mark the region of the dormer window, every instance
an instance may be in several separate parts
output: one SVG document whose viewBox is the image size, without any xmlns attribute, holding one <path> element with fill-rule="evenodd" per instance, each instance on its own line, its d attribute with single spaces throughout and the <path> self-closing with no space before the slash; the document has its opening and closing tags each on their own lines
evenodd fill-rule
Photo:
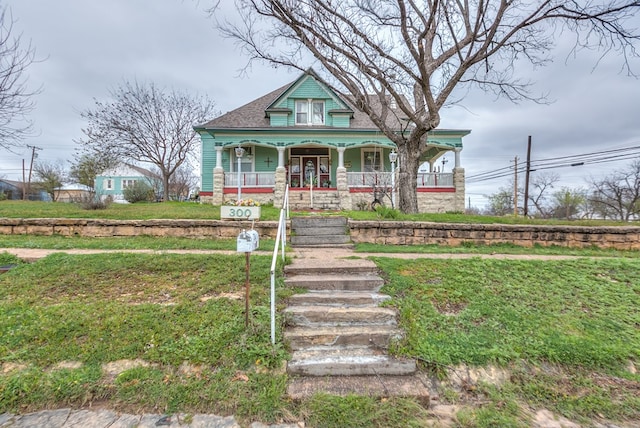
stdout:
<svg viewBox="0 0 640 428">
<path fill-rule="evenodd" d="M 296 110 L 295 114 L 296 120 L 296 125 L 323 125 L 325 122 L 324 105 L 324 101 L 308 99 L 310 100 L 297 100 L 295 104 Z"/>
</svg>

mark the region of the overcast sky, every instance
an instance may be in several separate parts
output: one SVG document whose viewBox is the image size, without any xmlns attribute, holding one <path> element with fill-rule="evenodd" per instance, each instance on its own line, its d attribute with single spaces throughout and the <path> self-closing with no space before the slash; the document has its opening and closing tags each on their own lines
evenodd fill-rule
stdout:
<svg viewBox="0 0 640 428">
<path fill-rule="evenodd" d="M 298 77 L 298 72 L 256 65 L 243 76 L 238 71 L 247 63 L 232 42 L 221 37 L 204 11 L 208 1 L 176 0 L 0 0 L 9 6 L 16 21 L 14 31 L 21 32 L 25 43 L 30 39 L 41 61 L 28 68 L 29 83 L 32 88 L 43 87 L 31 116 L 37 131 L 16 154 L 0 151 L 0 177 L 22 180 L 22 159 L 28 164 L 31 156 L 26 144 L 42 148 L 37 159 L 47 161 L 72 160 L 76 140 L 83 137 L 81 130 L 85 125 L 79 113 L 94 106 L 94 99 L 107 100 L 109 89 L 119 86 L 125 79 L 152 82 L 161 87 L 208 95 L 222 112 L 234 109 Z M 531 134 L 533 140 L 532 159 L 545 159 L 636 146 L 640 146 L 640 81 L 621 72 L 622 58 L 608 56 L 594 69 L 599 55 L 595 52 L 583 52 L 576 58 L 568 58 L 570 43 L 560 40 L 554 63 L 536 71 L 524 66 L 519 72 L 536 80 L 537 93 L 548 93 L 553 103 L 549 105 L 526 103 L 515 105 L 505 101 L 496 101 L 491 94 L 471 93 L 464 99 L 463 105 L 442 110 L 440 128 L 470 129 L 472 133 L 463 140 L 462 163 L 468 176 L 495 169 L 509 167 L 517 155 L 522 163 L 526 157 L 527 138 Z M 622 161 L 549 170 L 562 176 L 559 186 L 586 187 L 588 177 L 598 178 L 629 165 L 630 159 Z M 467 195 L 473 206 L 483 206 L 487 200 L 483 197 L 509 184 L 509 178 L 467 184 Z M 447 155 L 446 172 L 453 166 L 453 156 Z M 640 74 L 640 61 L 635 61 L 635 70 Z M 232 1 L 224 0 L 226 8 Z"/>
</svg>

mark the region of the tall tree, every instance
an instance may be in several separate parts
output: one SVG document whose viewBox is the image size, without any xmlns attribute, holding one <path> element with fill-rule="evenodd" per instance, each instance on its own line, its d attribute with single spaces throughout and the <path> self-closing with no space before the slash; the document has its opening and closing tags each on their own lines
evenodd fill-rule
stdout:
<svg viewBox="0 0 640 428">
<path fill-rule="evenodd" d="M 108 156 L 108 153 L 83 153 L 76 157 L 75 162 L 71 164 L 69 172 L 69 178 L 78 183 L 86 186 L 94 190 L 96 176 L 101 174 L 107 170 L 118 165 L 119 162 L 117 158 L 112 158 Z"/>
<path fill-rule="evenodd" d="M 87 138 L 79 142 L 90 153 L 109 153 L 116 158 L 138 162 L 147 162 L 154 165 L 160 170 L 163 181 L 164 201 L 169 200 L 169 184 L 172 176 L 191 156 L 195 156 L 199 140 L 193 126 L 211 118 L 215 114 L 213 102 L 202 96 L 191 96 L 185 93 L 174 91 L 166 92 L 156 87 L 153 83 L 147 84 L 133 83 L 125 81 L 122 85 L 111 91 L 112 100 L 105 102 L 95 101 L 95 107 L 82 112 L 82 117 L 88 121 L 88 126 L 83 131 Z"/>
<path fill-rule="evenodd" d="M 455 99 L 454 90 L 476 86 L 512 100 L 536 99 L 530 92 L 532 82 L 519 80 L 516 68 L 520 59 L 542 66 L 551 59 L 548 54 L 560 32 L 569 31 L 575 33 L 575 48 L 593 48 L 620 53 L 625 67 L 629 70 L 628 57 L 636 54 L 633 44 L 638 38 L 637 30 L 629 26 L 629 19 L 640 10 L 640 2 L 628 0 L 597 0 L 585 2 L 574 0 L 477 0 L 455 1 L 425 0 L 235 0 L 242 19 L 240 24 L 221 23 L 223 31 L 240 42 L 249 57 L 303 70 L 309 67 L 309 54 L 332 77 L 326 81 L 338 91 L 347 91 L 352 97 L 357 108 L 366 113 L 385 135 L 397 145 L 399 157 L 399 208 L 404 212 L 417 212 L 416 180 L 420 159 L 426 148 L 426 134 L 440 124 L 440 110 L 447 104 L 460 101 Z M 394 113 L 393 104 L 402 110 L 398 120 L 408 125 L 401 132 L 388 120 Z M 214 6 L 210 11 L 215 15 L 218 11 Z"/>
<path fill-rule="evenodd" d="M 34 174 L 37 181 L 37 186 L 48 193 L 51 197 L 53 201 L 56 201 L 57 191 L 66 181 L 66 173 L 62 161 L 52 162 L 41 161 L 43 162 L 36 162 L 34 166 Z"/>
<path fill-rule="evenodd" d="M 609 218 L 627 221 L 640 216 L 640 160 L 636 160 L 627 168 L 618 171 L 601 179 L 591 179 L 591 193 L 589 197 L 589 201 L 594 207 L 597 214 L 604 218 Z"/>
<path fill-rule="evenodd" d="M 18 145 L 22 139 L 30 134 L 32 130 L 32 123 L 27 116 L 34 107 L 33 97 L 39 90 L 31 90 L 27 84 L 27 78 L 26 71 L 35 60 L 35 50 L 30 43 L 24 43 L 19 34 L 16 35 L 13 27 L 14 21 L 9 9 L 0 5 L 0 148 L 10 149 Z"/>
<path fill-rule="evenodd" d="M 561 189 L 553 194 L 553 218 L 560 218 L 571 219 L 579 214 L 582 207 L 586 200 L 586 192 L 582 189 L 574 189 L 563 187 Z"/>
</svg>

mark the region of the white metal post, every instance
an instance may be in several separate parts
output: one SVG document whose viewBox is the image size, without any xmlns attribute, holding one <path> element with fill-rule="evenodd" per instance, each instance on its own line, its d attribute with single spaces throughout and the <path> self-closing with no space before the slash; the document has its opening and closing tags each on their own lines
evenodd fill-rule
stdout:
<svg viewBox="0 0 640 428">
<path fill-rule="evenodd" d="M 241 159 L 244 153 L 244 149 L 241 147 L 237 147 L 236 149 L 235 147 L 235 152 L 237 159 L 237 201 L 241 201 Z"/>
</svg>

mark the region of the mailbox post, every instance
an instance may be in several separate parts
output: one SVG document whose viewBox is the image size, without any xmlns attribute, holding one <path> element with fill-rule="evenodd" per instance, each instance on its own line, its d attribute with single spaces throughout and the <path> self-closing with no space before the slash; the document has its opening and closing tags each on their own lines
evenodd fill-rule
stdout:
<svg viewBox="0 0 640 428">
<path fill-rule="evenodd" d="M 259 243 L 259 236 L 257 231 L 253 230 L 246 231 L 244 228 L 237 238 L 237 252 L 245 252 L 245 326 L 248 327 L 249 321 L 249 309 L 250 287 L 250 256 L 251 252 L 258 249 Z"/>
</svg>

